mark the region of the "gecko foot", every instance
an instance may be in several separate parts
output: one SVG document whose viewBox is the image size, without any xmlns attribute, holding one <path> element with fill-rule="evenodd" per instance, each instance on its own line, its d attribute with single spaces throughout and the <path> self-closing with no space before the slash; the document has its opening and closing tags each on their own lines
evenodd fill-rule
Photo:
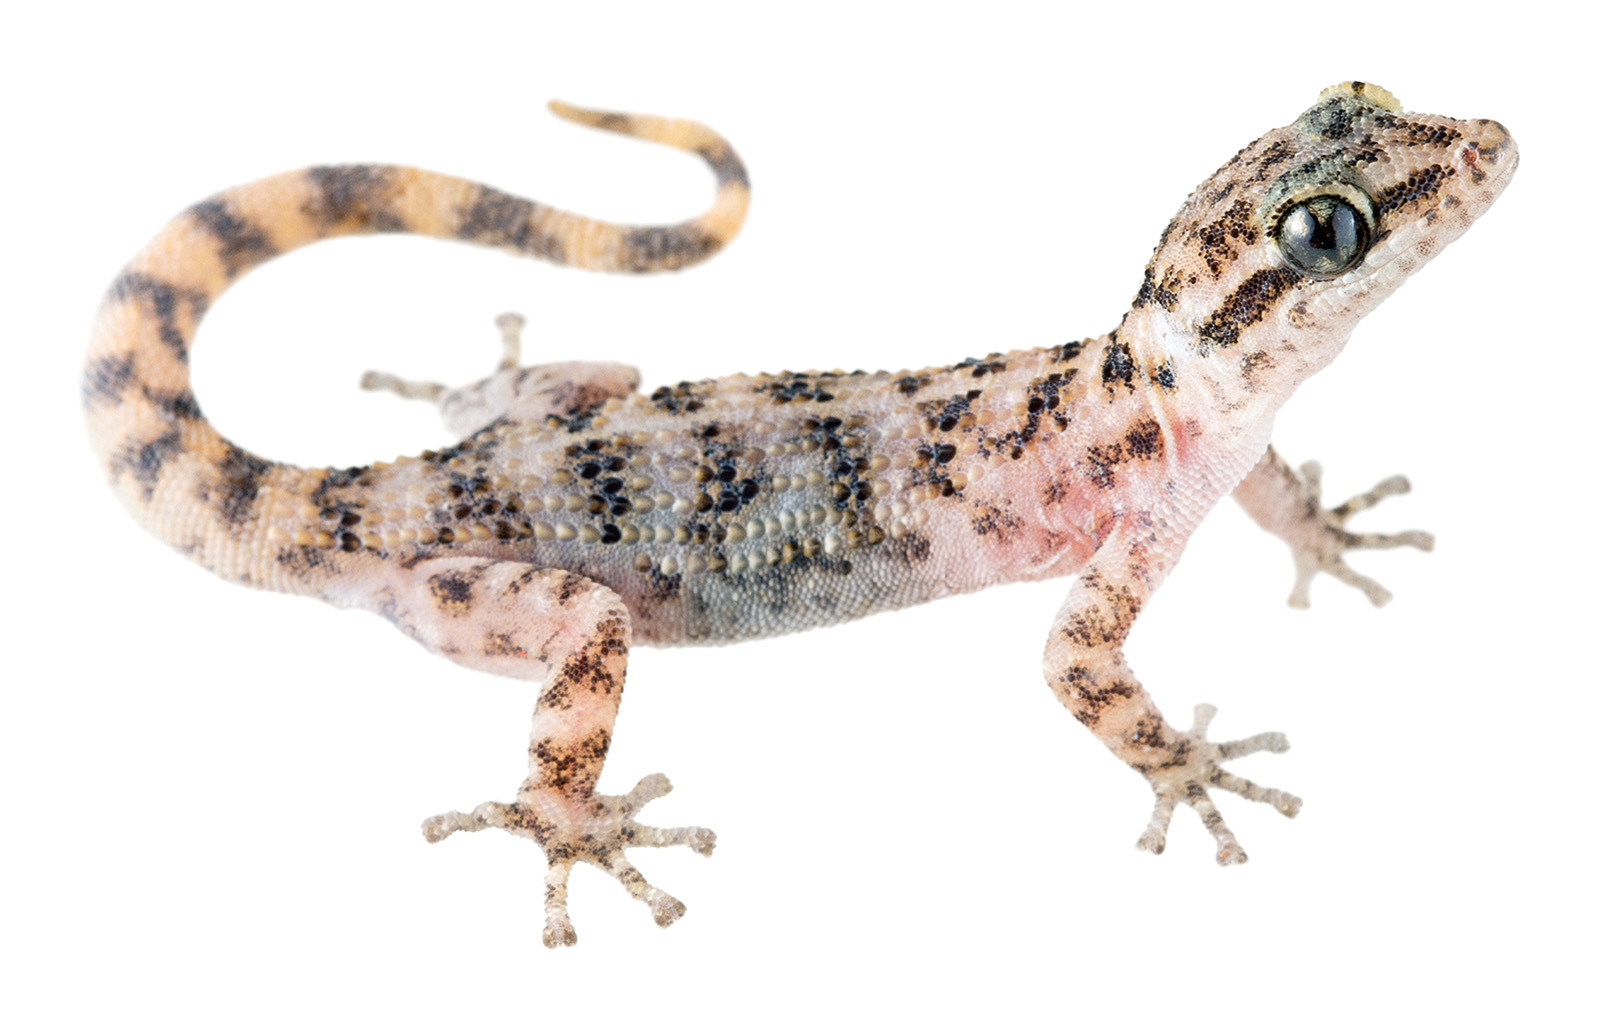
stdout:
<svg viewBox="0 0 1600 1030">
<path fill-rule="evenodd" d="M 641 780 L 626 796 L 592 795 L 583 799 L 570 799 L 550 789 L 523 789 L 514 803 L 486 802 L 469 813 L 449 812 L 426 819 L 421 826 L 427 841 L 437 843 L 457 831 L 475 832 L 492 826 L 534 840 L 544 851 L 549 865 L 545 880 L 546 925 L 542 936 L 545 946 L 552 948 L 576 944 L 577 936 L 567 913 L 567 879 L 576 861 L 591 862 L 617 879 L 631 895 L 648 905 L 657 924 L 666 928 L 686 912 L 683 903 L 651 885 L 623 855 L 627 848 L 684 845 L 701 855 L 710 856 L 717 838 L 712 831 L 699 827 L 659 828 L 638 824 L 631 817 L 646 804 L 673 789 L 665 776 L 656 773 Z"/>
<path fill-rule="evenodd" d="M 1295 608 L 1309 608 L 1309 586 L 1317 573 L 1324 572 L 1362 591 L 1375 607 L 1385 605 L 1394 596 L 1376 581 L 1353 570 L 1343 560 L 1343 552 L 1356 549 L 1386 549 L 1407 546 L 1430 552 L 1435 544 L 1433 534 L 1415 530 L 1392 534 L 1354 533 L 1344 530 L 1344 524 L 1352 515 L 1373 506 L 1386 497 L 1410 492 L 1410 483 L 1404 476 L 1390 476 L 1365 493 L 1352 497 L 1334 508 L 1323 508 L 1321 501 L 1321 465 L 1315 461 L 1305 463 L 1300 470 L 1311 504 L 1302 532 L 1290 542 L 1296 569 L 1296 578 L 1288 603 Z"/>
<path fill-rule="evenodd" d="M 393 393 L 404 399 L 422 400 L 437 403 L 451 388 L 439 382 L 407 380 L 391 373 L 370 369 L 362 375 L 359 385 L 363 390 Z M 512 311 L 496 316 L 495 323 L 501 334 L 502 356 L 494 371 L 502 372 L 517 368 L 520 362 L 521 348 L 521 334 L 526 324 L 525 317 Z"/>
<path fill-rule="evenodd" d="M 1260 751 L 1286 752 L 1289 743 L 1282 733 L 1264 733 L 1232 742 L 1207 742 L 1206 732 L 1218 709 L 1208 704 L 1196 705 L 1193 725 L 1173 751 L 1173 761 L 1145 771 L 1157 798 L 1148 828 L 1136 843 L 1139 848 L 1158 854 L 1164 850 L 1168 825 L 1179 802 L 1192 807 L 1216 840 L 1218 865 L 1242 864 L 1249 859 L 1207 794 L 1206 786 L 1214 786 L 1252 800 L 1269 804 L 1288 818 L 1298 814 L 1302 799 L 1284 791 L 1262 787 L 1221 768 L 1221 762 Z"/>
</svg>

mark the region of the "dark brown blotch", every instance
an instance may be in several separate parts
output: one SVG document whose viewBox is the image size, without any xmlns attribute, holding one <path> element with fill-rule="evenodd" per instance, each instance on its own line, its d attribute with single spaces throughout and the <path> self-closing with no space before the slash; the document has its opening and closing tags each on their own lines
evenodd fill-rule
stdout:
<svg viewBox="0 0 1600 1030">
<path fill-rule="evenodd" d="M 565 661 L 556 675 L 578 688 L 585 689 L 590 693 L 610 694 L 620 686 L 611 670 L 609 659 L 615 655 L 615 649 L 602 641 L 592 641 L 586 646 L 570 655 Z"/>
<path fill-rule="evenodd" d="M 508 633 L 490 631 L 486 633 L 481 645 L 482 652 L 485 656 L 526 658 L 528 654 L 527 650 Z"/>
<path fill-rule="evenodd" d="M 1073 610 L 1061 632 L 1063 638 L 1082 648 L 1117 647 L 1124 641 L 1142 607 L 1142 602 L 1129 586 L 1102 582 L 1097 585 L 1097 591 L 1106 601 L 1105 608 L 1096 603 L 1082 603 Z"/>
<path fill-rule="evenodd" d="M 1253 204 L 1246 198 L 1240 197 L 1214 221 L 1193 228 L 1186 234 L 1186 238 L 1197 242 L 1198 251 L 1214 278 L 1219 278 L 1225 268 L 1239 257 L 1238 244 L 1253 245 L 1260 239 Z"/>
<path fill-rule="evenodd" d="M 145 398 L 164 420 L 171 424 L 187 421 L 196 421 L 202 418 L 201 410 L 191 390 L 185 389 L 174 392 L 158 392 L 145 385 L 141 390 Z"/>
<path fill-rule="evenodd" d="M 1237 343 L 1242 330 L 1262 320 L 1280 298 L 1301 282 L 1304 276 L 1289 268 L 1268 268 L 1256 272 L 1241 284 L 1208 318 L 1198 329 L 1197 333 L 1203 352 L 1213 347 L 1228 347 Z"/>
<path fill-rule="evenodd" d="M 538 785 L 558 790 L 572 797 L 585 797 L 593 792 L 610 743 L 610 733 L 604 729 L 597 729 L 571 746 L 562 744 L 551 737 L 541 738 L 530 747 L 530 753 L 538 764 Z"/>
<path fill-rule="evenodd" d="M 314 221 L 326 227 L 346 225 L 378 232 L 398 232 L 407 230 L 403 220 L 390 206 L 393 190 L 390 169 L 383 166 L 368 165 L 314 166 L 305 172 L 316 193 L 304 206 L 304 213 Z"/>
<path fill-rule="evenodd" d="M 103 400 L 115 405 L 121 405 L 122 396 L 134 379 L 134 359 L 132 353 L 117 355 L 107 355 L 90 361 L 85 368 L 81 386 L 81 398 L 85 406 L 96 400 Z"/>
<path fill-rule="evenodd" d="M 638 272 L 678 268 L 701 260 L 718 250 L 722 244 L 721 240 L 691 225 L 634 228 L 624 236 L 620 264 L 624 270 Z"/>
<path fill-rule="evenodd" d="M 1373 198 L 1375 211 L 1380 215 L 1413 204 L 1430 199 L 1442 189 L 1446 181 L 1455 174 L 1455 168 L 1445 168 L 1438 164 L 1432 164 L 1428 168 L 1418 169 L 1410 173 L 1405 182 L 1386 188 Z"/>
<path fill-rule="evenodd" d="M 190 208 L 189 213 L 196 223 L 216 238 L 218 245 L 216 253 L 223 263 L 229 278 L 235 278 L 242 272 L 276 255 L 277 251 L 268 238 L 264 229 L 233 213 L 222 198 L 216 197 L 199 203 Z"/>
<path fill-rule="evenodd" d="M 218 467 L 217 510 L 222 519 L 230 525 L 238 525 L 253 517 L 262 479 L 274 464 L 229 443 Z"/>
<path fill-rule="evenodd" d="M 565 261 L 565 246 L 558 237 L 538 231 L 534 222 L 540 208 L 535 202 L 485 186 L 480 186 L 478 195 L 470 208 L 465 211 L 456 234 L 459 238 L 491 246 L 508 247 L 558 263 Z"/>
<path fill-rule="evenodd" d="M 704 406 L 705 396 L 702 388 L 710 384 L 681 381 L 675 385 L 666 385 L 659 387 L 649 395 L 649 400 L 657 409 L 671 414 L 694 413 L 700 410 Z M 784 398 L 784 401 L 795 399 L 790 396 Z M 762 387 L 757 386 L 757 392 L 762 392 Z"/>
<path fill-rule="evenodd" d="M 204 292 L 181 287 L 161 279 L 138 272 L 124 272 L 112 284 L 108 291 L 108 303 L 124 303 L 135 299 L 149 303 L 157 321 L 159 339 L 170 348 L 178 361 L 186 363 L 188 340 L 177 322 L 180 304 L 189 306 L 190 321 L 199 321 L 210 300 Z"/>
<path fill-rule="evenodd" d="M 1131 457 L 1141 460 L 1149 460 L 1161 457 L 1164 453 L 1164 436 L 1160 425 L 1154 418 L 1146 417 L 1135 422 L 1127 431 L 1124 437 L 1128 453 Z"/>
<path fill-rule="evenodd" d="M 993 537 L 995 542 L 1002 545 L 1009 543 L 1015 536 L 1021 525 L 1020 520 L 1010 512 L 988 504 L 983 504 L 970 520 L 970 524 L 974 533 L 981 537 Z"/>
<path fill-rule="evenodd" d="M 893 384 L 898 392 L 909 397 L 915 394 L 926 385 L 931 377 L 924 375 L 908 375 L 895 380 Z"/>
<path fill-rule="evenodd" d="M 1392 113 L 1383 113 L 1374 117 L 1373 123 L 1399 135 L 1399 143 L 1407 147 L 1430 146 L 1444 146 L 1462 137 L 1460 131 L 1448 125 L 1431 125 L 1419 122 L 1413 122 Z"/>
<path fill-rule="evenodd" d="M 142 485 L 144 500 L 150 500 L 165 463 L 183 450 L 182 437 L 178 430 L 173 429 L 147 442 L 127 445 L 118 457 L 113 460 L 111 468 L 113 475 L 128 472 Z"/>
<path fill-rule="evenodd" d="M 1118 679 L 1104 687 L 1100 686 L 1088 666 L 1075 662 L 1062 673 L 1060 694 L 1064 697 L 1074 717 L 1083 724 L 1091 728 L 1097 724 L 1105 710 L 1135 697 L 1139 690 L 1127 681 Z"/>
<path fill-rule="evenodd" d="M 427 583 L 430 594 L 439 610 L 449 616 L 460 617 L 470 612 L 473 604 L 473 586 L 482 576 L 482 568 L 473 567 L 437 573 L 428 577 Z"/>
<path fill-rule="evenodd" d="M 1304 117 L 1309 128 L 1327 140 L 1338 140 L 1348 135 L 1354 122 L 1356 112 L 1351 109 L 1357 106 L 1345 98 L 1336 96 L 1332 97 L 1308 111 Z"/>
<path fill-rule="evenodd" d="M 554 586 L 553 593 L 557 602 L 563 606 L 569 605 L 573 599 L 582 594 L 590 583 L 585 577 L 560 570 L 556 570 L 560 578 Z"/>
<path fill-rule="evenodd" d="M 1264 148 L 1256 162 L 1255 171 L 1244 182 L 1249 183 L 1265 181 L 1270 173 L 1270 169 L 1292 157 L 1295 152 L 1293 145 L 1287 140 L 1278 140 Z"/>
<path fill-rule="evenodd" d="M 1180 270 L 1169 264 L 1163 272 L 1159 281 L 1155 280 L 1153 262 L 1144 269 L 1143 281 L 1133 303 L 1134 308 L 1147 306 L 1152 303 L 1169 312 L 1176 308 L 1179 298 L 1179 294 L 1184 284 L 1184 278 Z"/>
<path fill-rule="evenodd" d="M 1116 339 L 1113 332 L 1111 345 L 1107 348 L 1101 371 L 1102 385 L 1113 394 L 1116 386 L 1120 385 L 1132 394 L 1135 365 L 1130 349 L 1127 344 Z"/>
<path fill-rule="evenodd" d="M 1176 377 L 1169 358 L 1158 366 L 1151 375 L 1151 382 L 1167 392 L 1173 392 L 1176 388 Z"/>
<path fill-rule="evenodd" d="M 1273 358 L 1265 351 L 1254 351 L 1241 356 L 1239 360 L 1240 373 L 1247 390 L 1252 392 L 1258 389 L 1258 378 L 1262 372 L 1272 369 L 1275 365 Z"/>
<path fill-rule="evenodd" d="M 696 152 L 709 164 L 716 176 L 718 185 L 737 184 L 748 188 L 750 184 L 747 171 L 741 160 L 729 145 L 723 141 L 698 148 Z"/>
<path fill-rule="evenodd" d="M 1121 443 L 1091 445 L 1087 448 L 1085 456 L 1085 472 L 1090 481 L 1099 489 L 1106 490 L 1114 488 L 1116 484 L 1116 467 L 1123 461 L 1124 455 Z"/>
</svg>

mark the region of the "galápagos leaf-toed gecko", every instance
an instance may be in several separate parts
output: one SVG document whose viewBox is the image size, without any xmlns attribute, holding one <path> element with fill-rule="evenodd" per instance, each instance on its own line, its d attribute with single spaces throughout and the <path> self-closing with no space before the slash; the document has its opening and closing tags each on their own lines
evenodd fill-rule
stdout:
<svg viewBox="0 0 1600 1030">
<path fill-rule="evenodd" d="M 1193 806 L 1217 841 L 1219 863 L 1246 859 L 1206 791 L 1215 786 L 1295 815 L 1300 799 L 1229 773 L 1228 758 L 1288 746 L 1275 732 L 1219 744 L 1205 739 L 1213 708 L 1201 705 L 1188 732 L 1169 725 L 1126 663 L 1121 647 L 1136 617 L 1211 506 L 1230 491 L 1261 525 L 1290 544 L 1298 573 L 1290 603 L 1303 604 L 1314 573 L 1326 570 L 1382 603 L 1388 594 L 1344 564 L 1345 549 L 1432 544 L 1426 533 L 1350 534 L 1345 519 L 1407 485 L 1398 476 L 1335 508 L 1323 508 L 1315 465 L 1296 472 L 1267 445 L 1274 413 L 1299 384 L 1334 358 L 1356 323 L 1490 207 L 1517 167 L 1516 145 L 1499 123 L 1406 113 L 1386 90 L 1355 81 L 1328 89 L 1300 118 L 1244 147 L 1190 196 L 1159 240 L 1130 309 L 1115 330 L 1100 337 L 906 372 L 804 372 L 686 381 L 641 394 L 633 368 L 591 361 L 517 367 L 519 319 L 502 318 L 507 354 L 493 376 L 457 390 L 373 372 L 363 385 L 435 400 L 460 443 L 412 458 L 354 468 L 301 468 L 261 458 L 225 440 L 204 418 L 189 386 L 188 349 L 202 314 L 234 279 L 267 259 L 324 237 L 396 231 L 471 241 L 593 270 L 645 272 L 680 268 L 710 257 L 740 230 L 750 193 L 743 165 L 725 141 L 698 123 L 555 107 L 564 118 L 699 153 L 717 175 L 716 201 L 702 217 L 674 226 L 621 227 L 574 215 L 445 175 L 376 165 L 310 168 L 226 191 L 181 213 L 117 277 L 97 318 L 82 387 L 91 440 L 115 491 L 147 528 L 227 580 L 375 611 L 424 646 L 470 668 L 539 682 L 527 778 L 513 800 L 427 819 L 428 840 L 492 826 L 534 839 L 547 855 L 545 944 L 575 943 L 566 903 L 567 874 L 577 860 L 605 868 L 667 926 L 685 910 L 627 863 L 626 848 L 682 844 L 709 855 L 716 837 L 704 828 L 655 829 L 633 819 L 670 785 L 656 774 L 622 797 L 597 794 L 632 644 L 720 644 L 813 628 L 996 584 L 1077 574 L 1045 644 L 1044 676 L 1062 705 L 1153 786 L 1156 807 L 1139 846 L 1158 853 L 1177 805 Z"/>
</svg>

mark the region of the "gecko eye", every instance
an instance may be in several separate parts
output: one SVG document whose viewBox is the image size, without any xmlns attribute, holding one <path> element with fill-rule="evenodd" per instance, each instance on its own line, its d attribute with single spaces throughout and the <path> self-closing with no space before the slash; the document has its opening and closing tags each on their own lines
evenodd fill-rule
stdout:
<svg viewBox="0 0 1600 1030">
<path fill-rule="evenodd" d="M 1284 257 L 1298 270 L 1314 277 L 1330 277 L 1338 275 L 1357 265 L 1366 253 L 1370 238 L 1369 226 L 1362 214 L 1345 198 L 1332 195 L 1319 195 L 1297 203 L 1287 211 L 1278 226 L 1277 239 Z"/>
</svg>

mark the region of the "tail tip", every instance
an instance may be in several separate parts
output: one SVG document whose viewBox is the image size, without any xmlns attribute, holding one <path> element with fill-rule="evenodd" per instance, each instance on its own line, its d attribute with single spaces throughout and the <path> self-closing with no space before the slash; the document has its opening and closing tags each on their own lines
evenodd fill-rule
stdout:
<svg viewBox="0 0 1600 1030">
<path fill-rule="evenodd" d="M 575 106 L 558 99 L 552 99 L 547 102 L 547 106 L 551 113 L 565 120 L 583 125 L 615 131 L 627 131 L 627 125 L 630 120 L 628 115 Z"/>
</svg>

